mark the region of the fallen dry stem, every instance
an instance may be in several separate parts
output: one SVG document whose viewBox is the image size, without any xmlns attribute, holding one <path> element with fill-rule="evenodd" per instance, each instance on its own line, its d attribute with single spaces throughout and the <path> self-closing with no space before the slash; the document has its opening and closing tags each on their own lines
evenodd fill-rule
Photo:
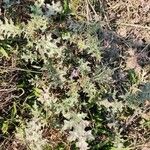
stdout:
<svg viewBox="0 0 150 150">
<path fill-rule="evenodd" d="M 123 23 L 117 23 L 118 24 L 116 25 L 127 26 L 138 28 L 146 29 L 150 30 L 150 27 L 146 26 L 144 26 L 136 24 Z"/>
</svg>

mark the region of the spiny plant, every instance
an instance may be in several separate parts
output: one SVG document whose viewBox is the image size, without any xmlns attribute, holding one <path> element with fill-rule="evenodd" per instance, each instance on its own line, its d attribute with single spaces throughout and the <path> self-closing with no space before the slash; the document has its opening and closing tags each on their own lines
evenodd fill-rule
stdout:
<svg viewBox="0 0 150 150">
<path fill-rule="evenodd" d="M 34 88 L 34 93 L 37 98 L 36 101 L 42 105 L 42 109 L 45 114 L 45 119 L 49 120 L 49 124 L 54 126 L 57 122 L 57 118 L 61 113 L 64 118 L 64 126 L 62 122 L 58 127 L 62 128 L 62 132 L 68 131 L 69 135 L 68 140 L 72 142 L 73 141 L 77 141 L 76 146 L 81 149 L 88 149 L 88 145 L 87 140 L 93 139 L 93 137 L 90 130 L 86 131 L 85 128 L 89 126 L 90 122 L 86 120 L 86 114 L 82 113 L 82 111 L 79 92 L 83 88 L 84 90 L 92 100 L 97 92 L 93 81 L 87 76 L 87 80 L 83 81 L 83 78 L 88 75 L 91 70 L 91 67 L 87 65 L 91 63 L 86 60 L 81 59 L 82 55 L 88 55 L 94 58 L 98 61 L 100 55 L 98 47 L 91 47 L 91 45 L 87 45 L 87 47 L 82 49 L 79 56 L 74 57 L 76 55 L 71 48 L 67 46 L 67 42 L 71 42 L 69 37 L 66 41 L 64 37 L 59 37 L 56 39 L 52 38 L 52 31 L 47 31 L 49 24 L 53 22 L 52 19 L 47 17 L 47 15 L 55 15 L 55 11 L 51 10 L 56 5 L 49 7 L 49 14 L 44 14 L 41 7 L 40 8 L 41 4 L 37 3 L 33 6 L 31 6 L 31 11 L 33 12 L 30 16 L 30 20 L 27 21 L 27 23 L 19 23 L 19 26 L 14 23 L 11 19 L 6 19 L 3 23 L 1 20 L 1 32 L 2 40 L 7 39 L 13 40 L 15 38 L 22 38 L 25 42 L 24 46 L 20 47 L 18 56 L 27 63 L 33 63 L 41 59 L 43 62 L 42 66 L 39 67 L 41 71 L 47 71 L 47 78 L 46 82 L 42 81 L 39 77 L 37 83 L 36 80 L 30 81 Z M 16 138 L 23 142 L 23 143 L 27 142 L 29 148 L 34 149 L 40 149 L 46 144 L 47 144 L 45 140 L 42 140 L 42 127 L 47 126 L 40 124 L 40 116 L 35 115 L 31 112 L 32 117 L 30 121 L 21 122 L 24 125 L 20 125 L 19 129 L 17 129 Z M 65 94 L 60 93 L 59 97 L 53 90 L 60 88 L 60 91 L 65 91 Z M 75 81 L 75 78 L 79 78 L 79 84 Z M 92 45 L 98 44 L 93 39 Z M 58 46 L 57 44 L 61 43 L 63 42 L 63 46 Z M 87 40 L 92 37 L 87 36 Z M 34 133 L 31 136 L 31 131 Z M 94 57 L 99 55 L 99 57 Z M 93 87 L 91 89 L 88 87 Z M 22 129 L 22 132 L 19 130 Z"/>
<path fill-rule="evenodd" d="M 115 70 L 104 65 L 101 61 L 102 54 L 101 46 L 101 42 L 98 37 L 97 31 L 101 26 L 97 23 L 88 23 L 81 21 L 76 21 L 69 13 L 69 4 L 67 0 L 65 0 L 63 4 L 59 3 L 44 4 L 44 1 L 37 1 L 29 7 L 29 18 L 24 22 L 20 21 L 16 22 L 13 18 L 5 17 L 3 21 L 0 21 L 0 34 L 2 59 L 10 55 L 5 48 L 4 43 L 8 43 L 8 44 L 12 51 L 17 50 L 17 65 L 24 78 L 18 82 L 17 89 L 21 88 L 23 93 L 20 97 L 16 97 L 16 101 L 18 100 L 11 109 L 13 113 L 13 124 L 15 121 L 14 137 L 20 144 L 25 145 L 27 149 L 35 150 L 50 149 L 55 149 L 60 143 L 55 147 L 53 143 L 53 136 L 48 137 L 44 137 L 44 131 L 50 129 L 58 129 L 61 139 L 57 140 L 63 141 L 63 144 L 69 147 L 74 146 L 80 150 L 93 149 L 97 149 L 109 147 L 109 149 L 125 149 L 130 145 L 126 145 L 125 137 L 123 135 L 124 130 L 128 128 L 122 123 L 126 122 L 127 118 L 124 113 L 128 112 L 128 104 L 126 101 L 129 97 L 125 95 L 121 97 L 114 87 L 114 82 L 112 76 Z M 3 134 L 8 133 L 9 128 L 11 128 L 7 120 L 3 119 L 2 126 L 2 130 Z M 106 135 L 110 137 L 105 141 L 100 142 L 101 137 Z M 129 84 L 136 84 L 137 80 L 133 80 L 133 75 Z M 11 7 L 12 3 L 8 1 L 5 5 Z M 137 95 L 142 97 L 142 92 Z M 95 143 L 94 147 L 91 143 L 91 141 Z M 148 86 L 146 84 L 146 90 L 148 90 Z M 147 99 L 149 93 L 145 95 Z M 22 69 L 23 66 L 27 69 Z"/>
</svg>

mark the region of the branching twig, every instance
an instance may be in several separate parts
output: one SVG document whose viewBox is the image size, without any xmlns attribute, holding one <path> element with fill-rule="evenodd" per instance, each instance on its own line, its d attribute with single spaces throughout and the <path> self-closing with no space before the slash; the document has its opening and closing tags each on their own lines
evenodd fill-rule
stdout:
<svg viewBox="0 0 150 150">
<path fill-rule="evenodd" d="M 88 3 L 95 15 L 98 16 L 92 4 L 91 4 L 89 0 L 87 0 Z"/>
</svg>

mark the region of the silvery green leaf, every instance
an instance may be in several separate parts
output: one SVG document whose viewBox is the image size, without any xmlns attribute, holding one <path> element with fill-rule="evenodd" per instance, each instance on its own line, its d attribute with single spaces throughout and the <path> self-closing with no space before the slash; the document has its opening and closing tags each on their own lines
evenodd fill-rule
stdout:
<svg viewBox="0 0 150 150">
<path fill-rule="evenodd" d="M 52 1 L 52 5 L 48 4 L 46 4 L 46 16 L 51 17 L 49 16 L 56 15 L 58 12 L 59 14 L 62 10 L 62 7 L 60 2 L 54 3 L 54 1 Z"/>
</svg>

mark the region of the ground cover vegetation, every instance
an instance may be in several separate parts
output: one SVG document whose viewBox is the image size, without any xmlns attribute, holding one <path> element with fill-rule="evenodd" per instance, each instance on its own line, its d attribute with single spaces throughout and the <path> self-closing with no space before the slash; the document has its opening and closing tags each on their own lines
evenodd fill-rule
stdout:
<svg viewBox="0 0 150 150">
<path fill-rule="evenodd" d="M 56 0 L 52 1 L 48 0 L 1 0 L 0 3 L 0 149 L 3 150 L 105 150 L 146 150 L 150 149 L 150 47 L 150 0 Z"/>
</svg>

